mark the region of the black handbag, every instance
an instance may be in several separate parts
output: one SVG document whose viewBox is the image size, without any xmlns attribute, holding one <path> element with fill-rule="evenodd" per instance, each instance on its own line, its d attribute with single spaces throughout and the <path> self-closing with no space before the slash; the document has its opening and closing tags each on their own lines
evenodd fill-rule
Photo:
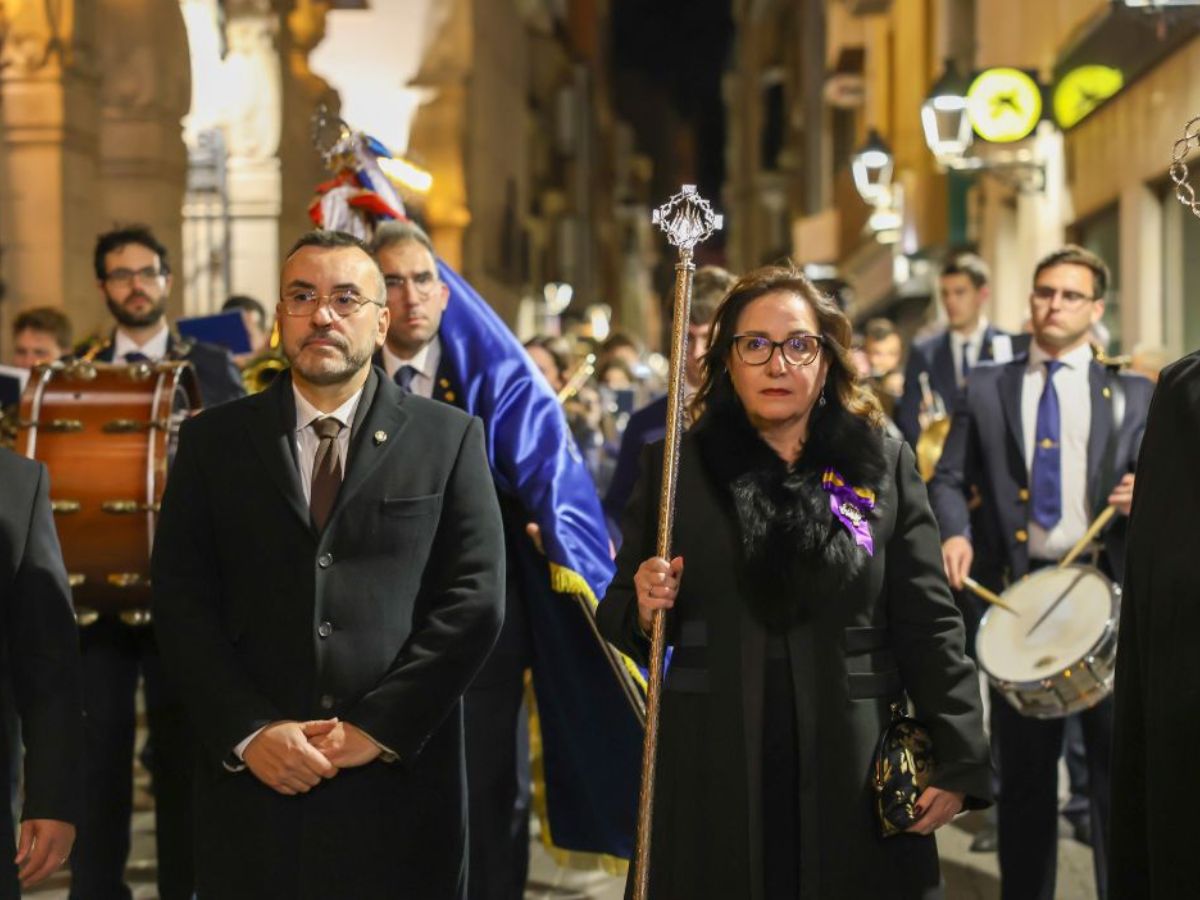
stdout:
<svg viewBox="0 0 1200 900">
<path fill-rule="evenodd" d="M 902 703 L 894 702 L 891 706 L 891 720 L 881 733 L 875 756 L 873 781 L 876 794 L 876 803 L 882 837 L 888 837 L 902 833 L 916 821 L 915 807 L 920 796 L 932 779 L 935 767 L 932 739 L 926 727 L 908 716 Z"/>
</svg>

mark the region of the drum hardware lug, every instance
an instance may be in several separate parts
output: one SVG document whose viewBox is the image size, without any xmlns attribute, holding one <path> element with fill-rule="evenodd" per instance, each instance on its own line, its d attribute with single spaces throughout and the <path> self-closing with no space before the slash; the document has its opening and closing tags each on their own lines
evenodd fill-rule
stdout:
<svg viewBox="0 0 1200 900">
<path fill-rule="evenodd" d="M 70 379 L 84 381 L 93 381 L 97 376 L 97 371 L 95 365 L 90 362 L 81 360 L 76 360 L 67 364 L 63 372 L 64 376 Z"/>
<path fill-rule="evenodd" d="M 81 420 L 73 419 L 53 419 L 45 422 L 33 420 L 19 422 L 19 427 L 28 428 L 37 428 L 50 433 L 76 433 L 84 431 L 84 425 Z"/>
<path fill-rule="evenodd" d="M 136 609 L 132 610 L 125 610 L 118 614 L 120 619 L 125 625 L 132 627 L 144 627 L 151 624 L 151 612 L 147 609 Z"/>
<path fill-rule="evenodd" d="M 150 583 L 148 578 L 139 573 L 133 573 L 125 572 L 123 573 L 112 573 L 108 574 L 106 580 L 108 584 L 114 587 L 126 589 L 140 587 L 148 587 Z"/>
<path fill-rule="evenodd" d="M 68 585 L 72 588 L 78 587 L 86 583 L 87 578 L 84 574 L 78 573 L 70 573 L 68 576 Z"/>
<path fill-rule="evenodd" d="M 106 423 L 101 427 L 102 432 L 109 434 L 127 434 L 144 432 L 156 429 L 166 430 L 169 423 L 163 420 L 142 421 L 129 419 L 116 419 Z"/>
<path fill-rule="evenodd" d="M 133 500 L 111 500 L 100 503 L 103 512 L 115 515 L 122 515 L 135 514 L 141 512 L 159 512 L 160 507 L 159 503 L 143 504 Z"/>
<path fill-rule="evenodd" d="M 81 501 L 71 500 L 51 500 L 51 507 L 54 514 L 71 514 L 79 512 L 82 507 Z"/>
<path fill-rule="evenodd" d="M 86 607 L 77 607 L 75 611 L 75 616 L 78 626 L 85 627 L 92 625 L 99 619 L 99 614 L 96 610 Z"/>
<path fill-rule="evenodd" d="M 147 381 L 154 373 L 154 368 L 149 363 L 142 361 L 128 365 L 126 372 L 127 376 L 134 381 Z"/>
</svg>

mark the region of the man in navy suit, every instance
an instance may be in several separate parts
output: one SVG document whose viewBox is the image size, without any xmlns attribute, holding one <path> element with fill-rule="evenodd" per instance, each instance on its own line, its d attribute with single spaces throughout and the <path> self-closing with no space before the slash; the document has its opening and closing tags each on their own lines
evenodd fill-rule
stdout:
<svg viewBox="0 0 1200 900">
<path fill-rule="evenodd" d="M 1120 512 L 1103 536 L 1098 565 L 1117 581 L 1123 576 L 1125 534 L 1134 488 L 1134 473 L 1152 388 L 1143 377 L 1114 372 L 1095 361 L 1088 338 L 1092 324 L 1102 317 L 1109 276 L 1104 261 L 1082 248 L 1069 246 L 1042 259 L 1036 267 L 1030 301 L 1033 340 L 1029 352 L 1007 363 L 972 369 L 930 488 L 931 502 L 942 531 L 945 569 L 952 587 L 961 589 L 966 575 L 997 591 L 1037 569 L 1055 564 L 1082 537 L 1092 519 L 1108 504 Z M 1064 720 L 1026 718 L 993 690 L 991 724 L 1001 781 L 998 809 L 1002 897 L 1006 900 L 1051 900 L 1054 895 L 1057 829 L 1057 761 L 1062 751 Z M 1086 746 L 1097 886 L 1102 899 L 1106 888 L 1105 850 L 1110 810 L 1109 769 L 1113 715 L 1111 698 L 1078 715 Z"/>
<path fill-rule="evenodd" d="M 1023 336 L 1015 337 L 992 326 L 982 312 L 990 296 L 988 267 L 980 257 L 968 252 L 952 256 L 943 268 L 938 283 L 939 296 L 947 318 L 946 331 L 915 341 L 910 350 L 905 374 L 903 394 L 896 407 L 895 420 L 905 439 L 915 446 L 922 429 L 922 373 L 927 376 L 930 389 L 941 398 L 949 414 L 953 414 L 961 400 L 962 391 L 971 369 L 983 361 L 1005 362 L 1026 348 L 1028 339 Z"/>
<path fill-rule="evenodd" d="M 132 895 L 124 882 L 124 869 L 130 848 L 133 748 L 136 722 L 135 699 L 139 677 L 144 685 L 150 752 L 144 755 L 153 777 L 159 893 L 166 900 L 193 896 L 192 801 L 195 739 L 181 700 L 167 683 L 155 636 L 148 626 L 124 624 L 116 615 L 107 614 L 81 630 L 85 720 L 84 756 L 89 785 L 74 856 L 71 896 L 83 900 L 122 900 Z M 99 235 L 92 258 L 99 292 L 115 321 L 115 329 L 91 358 L 104 363 L 181 359 L 192 363 L 204 406 L 213 406 L 244 395 L 241 378 L 227 350 L 214 345 L 182 340 L 173 333 L 164 315 L 172 281 L 167 249 L 145 226 L 127 226 Z"/>
<path fill-rule="evenodd" d="M 615 471 L 603 501 L 603 507 L 613 534 L 621 518 L 636 483 L 642 448 L 646 445 L 662 439 L 666 430 L 667 399 L 664 395 L 631 414 L 623 434 Z M 718 305 L 736 281 L 735 276 L 720 267 L 704 265 L 694 276 L 688 331 L 687 353 L 685 363 L 685 398 L 695 392 L 702 380 L 702 359 L 708 348 L 712 320 Z"/>
</svg>

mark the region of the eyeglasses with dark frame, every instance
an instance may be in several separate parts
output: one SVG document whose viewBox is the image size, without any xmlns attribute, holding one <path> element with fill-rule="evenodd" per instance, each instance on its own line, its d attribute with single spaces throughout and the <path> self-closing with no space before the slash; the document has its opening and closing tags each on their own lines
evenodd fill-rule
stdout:
<svg viewBox="0 0 1200 900">
<path fill-rule="evenodd" d="M 134 270 L 123 268 L 119 268 L 105 274 L 104 281 L 108 283 L 120 285 L 131 285 L 135 278 L 143 282 L 149 282 L 165 276 L 167 272 L 155 266 L 149 266 Z"/>
<path fill-rule="evenodd" d="M 407 286 L 411 285 L 416 294 L 424 298 L 432 295 L 440 282 L 435 273 L 426 271 L 417 273 L 411 276 L 385 275 L 385 285 L 388 293 L 397 292 L 402 292 Z"/>
<path fill-rule="evenodd" d="M 789 336 L 782 341 L 774 341 L 762 335 L 756 334 L 739 334 L 733 336 L 733 344 L 741 361 L 747 365 L 756 366 L 767 365 L 773 357 L 776 349 L 779 350 L 786 364 L 796 367 L 809 365 L 816 359 L 827 340 L 822 334 L 798 333 Z"/>
<path fill-rule="evenodd" d="M 335 290 L 323 295 L 312 289 L 293 289 L 283 294 L 280 301 L 281 311 L 286 315 L 292 317 L 307 317 L 313 315 L 323 304 L 327 304 L 332 315 L 339 319 L 354 315 L 359 309 L 368 304 L 383 307 L 384 303 L 364 296 L 354 289 L 347 288 Z"/>
<path fill-rule="evenodd" d="M 1071 290 L 1063 290 L 1047 285 L 1034 286 L 1032 293 L 1033 299 L 1040 304 L 1049 304 L 1057 295 L 1062 298 L 1064 306 L 1077 307 L 1086 302 L 1095 300 L 1097 298 Z"/>
</svg>

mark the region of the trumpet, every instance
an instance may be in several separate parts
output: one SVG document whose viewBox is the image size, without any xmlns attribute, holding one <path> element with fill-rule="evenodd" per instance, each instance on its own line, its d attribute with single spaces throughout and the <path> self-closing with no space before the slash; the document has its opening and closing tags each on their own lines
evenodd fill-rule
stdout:
<svg viewBox="0 0 1200 900">
<path fill-rule="evenodd" d="M 932 390 L 927 372 L 921 371 L 918 376 L 922 397 L 921 409 L 919 420 L 922 427 L 915 449 L 918 470 L 924 482 L 929 482 L 932 478 L 938 462 L 943 452 L 951 421 L 945 402 L 938 393 Z"/>
<path fill-rule="evenodd" d="M 563 387 L 557 394 L 558 401 L 562 404 L 573 398 L 589 379 L 595 371 L 596 355 L 589 352 L 572 373 Z"/>
</svg>

